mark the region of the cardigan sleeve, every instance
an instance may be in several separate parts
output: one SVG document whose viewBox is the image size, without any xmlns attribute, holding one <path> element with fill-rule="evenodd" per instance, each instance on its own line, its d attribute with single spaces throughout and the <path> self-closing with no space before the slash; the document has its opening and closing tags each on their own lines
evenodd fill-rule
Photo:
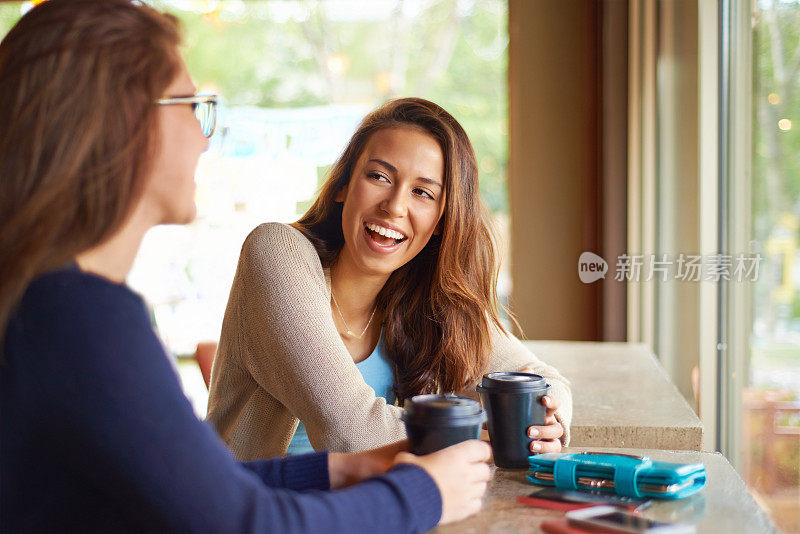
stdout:
<svg viewBox="0 0 800 534">
<path fill-rule="evenodd" d="M 498 371 L 517 371 L 526 367 L 532 368 L 533 372 L 546 378 L 551 387 L 550 395 L 559 401 L 559 407 L 555 414 L 558 421 L 562 424 L 564 431 L 562 442 L 565 447 L 569 444 L 570 436 L 570 426 L 572 415 L 572 399 L 569 381 L 558 372 L 556 368 L 543 362 L 529 350 L 512 334 L 506 334 L 492 324 L 492 355 L 486 373 Z"/>
<path fill-rule="evenodd" d="M 405 428 L 399 418 L 401 408 L 389 405 L 366 384 L 340 337 L 330 313 L 330 295 L 319 259 L 311 243 L 297 230 L 286 225 L 272 223 L 259 226 L 248 237 L 243 246 L 232 294 L 238 307 L 239 365 L 247 369 L 258 385 L 302 421 L 315 450 L 327 449 L 344 452 L 369 449 L 405 438 Z"/>
<path fill-rule="evenodd" d="M 328 466 L 328 456 L 327 452 L 293 456 L 282 459 L 256 460 L 245 462 L 240 462 L 240 465 L 260 478 L 263 484 L 269 487 L 289 489 L 300 491 L 313 489 L 324 490 L 330 490 L 330 484 Z"/>
</svg>

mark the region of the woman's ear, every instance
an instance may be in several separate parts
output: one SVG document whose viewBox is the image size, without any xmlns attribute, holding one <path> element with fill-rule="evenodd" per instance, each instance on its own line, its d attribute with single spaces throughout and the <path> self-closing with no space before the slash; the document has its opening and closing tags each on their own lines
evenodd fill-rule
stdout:
<svg viewBox="0 0 800 534">
<path fill-rule="evenodd" d="M 346 198 L 347 195 L 348 185 L 345 185 L 337 192 L 334 198 L 335 203 L 336 202 L 344 202 Z"/>
</svg>

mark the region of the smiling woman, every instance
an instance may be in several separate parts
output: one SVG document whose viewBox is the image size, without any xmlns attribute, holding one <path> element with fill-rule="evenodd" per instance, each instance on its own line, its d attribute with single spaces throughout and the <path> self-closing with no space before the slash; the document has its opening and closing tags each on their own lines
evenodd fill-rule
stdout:
<svg viewBox="0 0 800 534">
<path fill-rule="evenodd" d="M 474 150 L 464 130 L 450 114 L 434 103 L 416 97 L 392 100 L 365 117 L 332 170 L 315 203 L 294 225 L 268 224 L 257 227 L 245 241 L 223 324 L 221 340 L 212 375 L 208 418 L 241 459 L 245 459 L 322 449 L 356 451 L 405 437 L 397 402 L 421 393 L 458 392 L 475 396 L 473 387 L 484 372 L 529 369 L 545 376 L 553 387 L 545 425 L 537 428 L 531 451 L 558 451 L 568 440 L 571 400 L 567 381 L 553 368 L 542 363 L 500 325 L 496 292 L 497 263 L 489 219 L 480 199 Z"/>
</svg>

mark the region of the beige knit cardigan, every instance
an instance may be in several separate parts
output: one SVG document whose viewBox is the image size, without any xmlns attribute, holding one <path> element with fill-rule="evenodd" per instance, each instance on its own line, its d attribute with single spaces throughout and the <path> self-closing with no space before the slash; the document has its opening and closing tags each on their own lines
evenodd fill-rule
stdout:
<svg viewBox="0 0 800 534">
<path fill-rule="evenodd" d="M 400 407 L 389 405 L 366 384 L 339 335 L 330 308 L 330 281 L 311 242 L 299 231 L 285 224 L 267 223 L 256 227 L 244 242 L 224 318 L 219 346 L 213 367 L 207 418 L 240 461 L 284 455 L 300 419 L 304 422 L 312 446 L 317 450 L 351 452 L 369 449 L 405 438 Z M 492 353 L 487 372 L 519 369 L 528 366 L 547 378 L 552 387 L 551 394 L 561 402 L 556 415 L 565 429 L 564 443 L 568 443 L 568 432 L 572 409 L 569 383 L 552 367 L 541 362 L 516 339 L 495 329 L 492 338 Z M 460 393 L 476 397 L 473 389 Z"/>
</svg>

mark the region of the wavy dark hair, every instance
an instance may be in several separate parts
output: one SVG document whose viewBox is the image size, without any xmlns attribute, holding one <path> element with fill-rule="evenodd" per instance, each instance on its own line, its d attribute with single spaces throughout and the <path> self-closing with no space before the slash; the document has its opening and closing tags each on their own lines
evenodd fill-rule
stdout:
<svg viewBox="0 0 800 534">
<path fill-rule="evenodd" d="M 179 72 L 179 31 L 176 19 L 146 6 L 133 4 L 128 0 L 48 0 L 27 12 L 0 42 L 0 116 L 4 119 L 0 132 L 0 342 L 9 318 L 30 282 L 40 274 L 73 260 L 79 254 L 105 241 L 119 229 L 139 199 L 153 152 L 158 147 L 155 102 Z"/>
<path fill-rule="evenodd" d="M 325 268 L 334 264 L 344 244 L 342 224 L 342 203 L 334 201 L 337 193 L 349 182 L 356 163 L 372 135 L 377 131 L 397 127 L 413 127 L 430 135 L 438 142 L 444 157 L 445 208 L 440 225 L 441 233 L 433 236 L 418 255 L 391 275 L 377 297 L 377 305 L 384 312 L 386 348 L 398 371 L 396 390 L 400 399 L 423 393 L 459 391 L 476 381 L 486 369 L 490 352 L 490 330 L 493 325 L 505 332 L 499 318 L 500 304 L 496 295 L 498 266 L 491 220 L 479 194 L 478 171 L 474 150 L 464 129 L 449 113 L 435 103 L 419 98 L 402 98 L 389 101 L 365 117 L 332 169 L 317 198 L 305 215 L 293 225 L 312 241 Z"/>
</svg>

